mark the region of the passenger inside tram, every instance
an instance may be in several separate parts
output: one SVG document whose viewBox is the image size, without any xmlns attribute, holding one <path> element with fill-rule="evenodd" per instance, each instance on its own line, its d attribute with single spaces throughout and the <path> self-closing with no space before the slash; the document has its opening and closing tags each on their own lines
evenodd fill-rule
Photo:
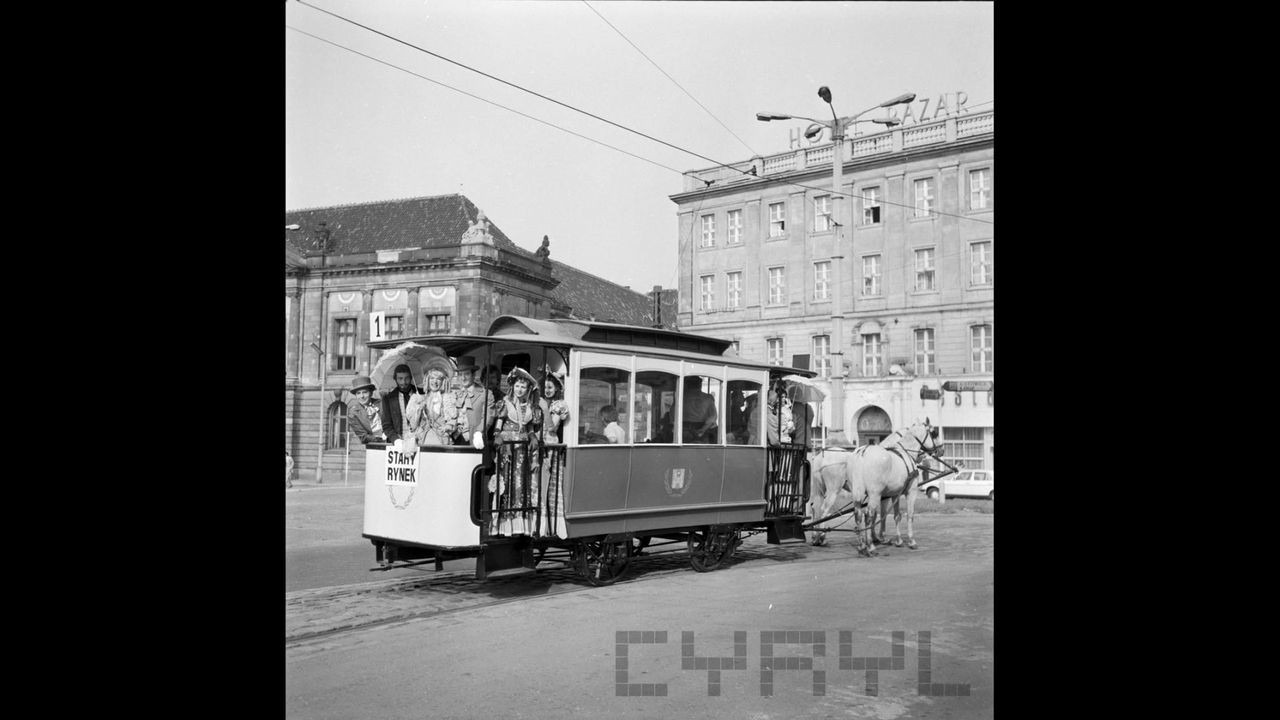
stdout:
<svg viewBox="0 0 1280 720">
<path fill-rule="evenodd" d="M 600 409 L 599 415 L 604 426 L 603 433 L 608 443 L 620 444 L 618 443 L 626 444 L 626 439 L 625 432 L 618 422 L 618 413 L 615 407 L 611 405 L 606 405 Z"/>
<path fill-rule="evenodd" d="M 703 378 L 699 376 L 689 376 L 684 379 L 684 394 L 682 420 L 682 442 L 687 443 L 717 443 L 718 415 L 714 396 L 702 390 Z M 718 382 L 711 378 L 710 383 Z"/>
</svg>

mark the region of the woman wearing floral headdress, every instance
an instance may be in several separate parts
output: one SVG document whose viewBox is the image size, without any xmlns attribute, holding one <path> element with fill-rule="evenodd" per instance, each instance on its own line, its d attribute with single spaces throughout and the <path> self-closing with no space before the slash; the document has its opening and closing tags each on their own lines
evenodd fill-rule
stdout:
<svg viewBox="0 0 1280 720">
<path fill-rule="evenodd" d="M 526 371 L 518 367 L 512 369 L 507 378 L 509 393 L 500 403 L 495 425 L 499 446 L 497 477 L 490 480 L 490 490 L 499 492 L 499 508 L 538 506 L 539 484 L 531 482 L 532 478 L 541 478 L 538 463 L 538 449 L 543 418 L 541 408 L 536 398 L 536 380 Z M 500 512 L 495 519 L 493 533 L 510 535 L 533 532 L 531 517 L 536 517 L 536 513 L 516 512 Z M 511 445 L 507 441 L 522 441 L 528 444 Z"/>
<path fill-rule="evenodd" d="M 563 480 L 564 476 L 564 451 L 558 448 L 548 449 L 541 475 L 541 496 L 544 500 L 540 508 L 542 534 L 562 535 L 564 524 Z M 563 427 L 570 417 L 570 409 L 563 396 L 563 379 L 555 373 L 547 372 L 544 376 L 544 392 L 540 402 L 543 417 L 542 440 L 545 445 L 558 445 L 562 443 Z"/>
<path fill-rule="evenodd" d="M 425 394 L 414 394 L 406 406 L 405 413 L 409 425 L 419 446 L 434 445 L 448 445 L 457 427 L 458 417 L 457 408 L 448 392 L 448 379 L 452 374 L 452 366 L 447 360 L 438 359 L 428 364 L 425 377 L 427 387 Z"/>
</svg>

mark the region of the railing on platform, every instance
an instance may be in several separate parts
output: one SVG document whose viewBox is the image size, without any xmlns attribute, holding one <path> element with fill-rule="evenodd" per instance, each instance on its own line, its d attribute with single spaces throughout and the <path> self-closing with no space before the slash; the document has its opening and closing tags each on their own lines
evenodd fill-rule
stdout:
<svg viewBox="0 0 1280 720">
<path fill-rule="evenodd" d="M 804 514 L 809 492 L 809 481 L 806 462 L 806 446 L 798 444 L 784 444 L 780 446 L 772 446 L 767 449 L 767 472 L 765 492 L 766 506 L 765 517 L 787 516 L 800 516 Z"/>
<path fill-rule="evenodd" d="M 527 535 L 535 537 L 563 537 L 563 482 L 566 453 L 564 444 L 539 443 L 535 450 L 527 440 L 501 441 L 497 448 L 495 473 L 489 480 L 488 491 L 481 500 L 482 506 L 479 517 L 487 519 L 486 530 L 488 535 Z"/>
</svg>

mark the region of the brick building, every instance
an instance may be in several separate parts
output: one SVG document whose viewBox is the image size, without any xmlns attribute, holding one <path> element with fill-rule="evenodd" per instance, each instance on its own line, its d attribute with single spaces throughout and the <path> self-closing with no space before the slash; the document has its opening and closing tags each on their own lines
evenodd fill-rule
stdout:
<svg viewBox="0 0 1280 720">
<path fill-rule="evenodd" d="M 735 340 L 743 357 L 815 369 L 827 380 L 828 400 L 822 409 L 823 425 L 843 428 L 848 441 L 870 443 L 921 415 L 942 426 L 947 454 L 971 467 L 994 468 L 994 285 L 994 111 L 951 116 L 846 139 L 842 148 L 843 176 L 839 195 L 832 197 L 832 145 L 829 140 L 732 165 L 755 176 L 723 168 L 686 172 L 685 190 L 670 197 L 679 207 L 679 328 Z M 830 416 L 833 314 L 843 316 L 845 413 L 839 425 Z M 839 278 L 842 308 L 833 308 L 835 278 Z M 833 203 L 839 203 L 840 227 L 831 222 Z M 963 388 L 934 399 L 932 393 L 945 388 Z"/>
<path fill-rule="evenodd" d="M 341 481 L 345 466 L 350 483 L 360 482 L 363 474 L 363 448 L 355 441 L 347 458 L 345 430 L 346 403 L 352 400 L 346 389 L 356 375 L 368 375 L 378 361 L 378 352 L 367 347 L 371 312 L 384 312 L 388 338 L 438 334 L 484 334 L 495 318 L 507 314 L 536 318 L 568 317 L 675 329 L 675 292 L 657 287 L 645 295 L 549 258 L 549 240 L 535 253 L 518 246 L 464 196 L 455 194 L 289 211 L 285 215 L 285 303 L 286 307 L 285 398 L 285 447 L 295 459 L 298 476 L 313 479 L 318 457 L 323 457 L 325 482 Z"/>
</svg>

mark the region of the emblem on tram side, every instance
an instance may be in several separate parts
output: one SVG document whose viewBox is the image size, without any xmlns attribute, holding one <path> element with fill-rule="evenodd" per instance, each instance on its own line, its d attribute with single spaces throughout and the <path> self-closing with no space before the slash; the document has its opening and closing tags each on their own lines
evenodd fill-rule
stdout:
<svg viewBox="0 0 1280 720">
<path fill-rule="evenodd" d="M 664 485 L 668 495 L 676 497 L 682 496 L 687 490 L 692 479 L 692 476 L 689 470 L 685 468 L 671 468 L 666 471 L 664 477 Z"/>
<path fill-rule="evenodd" d="M 386 477 L 385 481 L 391 502 L 395 508 L 403 510 L 410 504 L 416 491 L 417 485 L 417 453 L 407 454 L 403 453 L 394 446 L 387 446 L 386 451 Z M 402 503 L 396 497 L 396 487 L 408 488 L 408 492 Z"/>
</svg>

